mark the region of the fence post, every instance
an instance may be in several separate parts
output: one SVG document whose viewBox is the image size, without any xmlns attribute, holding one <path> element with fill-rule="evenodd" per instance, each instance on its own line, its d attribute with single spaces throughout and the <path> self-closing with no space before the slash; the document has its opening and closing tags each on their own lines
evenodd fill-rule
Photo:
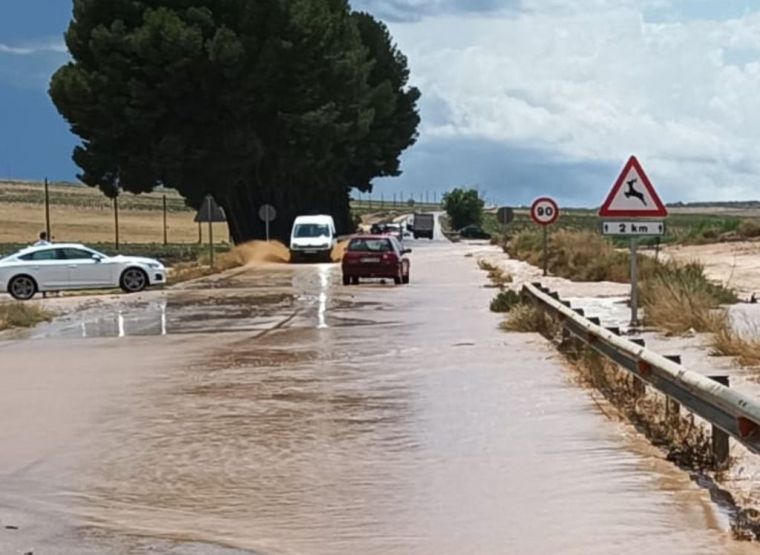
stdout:
<svg viewBox="0 0 760 555">
<path fill-rule="evenodd" d="M 712 427 L 712 451 L 715 463 L 718 469 L 722 469 L 726 468 L 729 461 L 729 438 L 728 434 L 713 424 Z M 711 379 L 729 388 L 730 382 L 728 376 L 710 376 Z"/>
<path fill-rule="evenodd" d="M 213 269 L 215 264 L 214 257 L 213 229 L 212 204 L 212 199 L 210 195 L 208 195 L 207 199 L 208 213 L 207 211 L 208 218 L 209 246 L 210 265 Z"/>
<path fill-rule="evenodd" d="M 167 199 L 165 193 L 162 198 L 163 204 L 163 244 L 166 246 L 168 243 L 167 220 Z"/>
<path fill-rule="evenodd" d="M 45 225 L 47 240 L 52 242 L 51 228 L 50 215 L 49 187 L 48 177 L 46 177 L 44 181 L 45 213 Z"/>
<path fill-rule="evenodd" d="M 120 246 L 119 227 L 119 217 L 118 198 L 118 194 L 113 200 L 114 213 L 115 235 L 115 249 L 118 250 Z"/>
<path fill-rule="evenodd" d="M 201 222 L 198 222 L 198 244 L 201 245 L 202 243 L 202 226 Z"/>
</svg>

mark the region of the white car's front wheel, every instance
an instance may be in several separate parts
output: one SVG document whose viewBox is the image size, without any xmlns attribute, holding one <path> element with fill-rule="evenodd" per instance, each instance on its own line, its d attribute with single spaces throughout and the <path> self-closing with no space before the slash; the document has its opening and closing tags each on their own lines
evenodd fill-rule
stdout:
<svg viewBox="0 0 760 555">
<path fill-rule="evenodd" d="M 136 293 L 145 289 L 148 284 L 148 276 L 142 269 L 136 268 L 129 268 L 123 272 L 120 281 L 120 285 L 123 291 L 130 293 Z"/>
<path fill-rule="evenodd" d="M 18 300 L 30 300 L 34 296 L 38 289 L 37 284 L 34 279 L 29 276 L 21 275 L 13 278 L 8 285 L 8 291 L 12 297 Z"/>
</svg>

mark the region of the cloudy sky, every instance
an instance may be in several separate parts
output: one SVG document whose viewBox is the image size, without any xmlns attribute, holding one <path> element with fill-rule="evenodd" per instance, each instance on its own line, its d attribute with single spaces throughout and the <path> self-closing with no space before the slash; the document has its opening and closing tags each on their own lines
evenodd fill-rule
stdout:
<svg viewBox="0 0 760 555">
<path fill-rule="evenodd" d="M 477 186 L 492 202 L 524 204 L 540 194 L 553 194 L 564 204 L 593 206 L 600 203 L 629 154 L 637 154 L 665 201 L 760 199 L 760 6 L 748 0 L 353 0 L 354 7 L 372 12 L 385 20 L 411 63 L 414 83 L 423 90 L 421 135 L 419 143 L 404 156 L 404 177 L 379 183 L 378 193 L 440 191 L 459 185 Z M 23 0 L 4 8 L 0 25 L 0 176 L 72 178 L 77 173 L 69 158 L 74 141 L 47 98 L 45 89 L 51 72 L 67 58 L 61 37 L 71 10 L 66 0 Z"/>
</svg>

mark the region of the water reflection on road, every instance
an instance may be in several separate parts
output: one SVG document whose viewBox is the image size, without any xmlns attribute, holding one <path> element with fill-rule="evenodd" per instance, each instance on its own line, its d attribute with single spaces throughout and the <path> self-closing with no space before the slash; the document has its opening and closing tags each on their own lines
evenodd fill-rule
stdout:
<svg viewBox="0 0 760 555">
<path fill-rule="evenodd" d="M 233 546 L 261 553 L 320 554 L 685 553 L 750 552 L 751 547 L 730 541 L 724 518 L 699 488 L 623 425 L 605 418 L 582 390 L 571 383 L 549 347 L 539 338 L 503 334 L 487 309 L 492 291 L 480 287 L 483 277 L 463 247 L 415 247 L 411 286 L 339 287 L 339 268 L 330 265 L 255 269 L 220 284 L 213 293 L 195 289 L 167 293 L 142 305 L 126 304 L 111 314 L 95 310 L 84 319 L 88 340 L 81 339 L 82 321 L 57 323 L 39 330 L 31 355 L 20 341 L 2 351 L 8 360 L 27 361 L 43 381 L 50 367 L 33 364 L 34 358 L 64 353 L 54 371 L 81 386 L 83 366 L 114 362 L 89 376 L 88 389 L 75 389 L 99 408 L 76 425 L 88 431 L 48 452 L 43 438 L 0 463 L 0 508 L 8 491 L 44 506 L 112 534 L 136 534 Z M 36 388 L 18 383 L 14 395 L 49 416 L 62 434 L 69 424 Z M 131 376 L 117 387 L 98 380 Z M 66 396 L 65 380 L 54 393 Z M 67 362 L 78 352 L 79 364 Z"/>
</svg>

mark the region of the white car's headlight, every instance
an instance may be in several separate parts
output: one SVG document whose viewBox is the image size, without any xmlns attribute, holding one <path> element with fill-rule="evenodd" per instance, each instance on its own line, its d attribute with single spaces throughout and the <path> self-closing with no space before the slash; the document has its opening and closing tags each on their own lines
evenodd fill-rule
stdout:
<svg viewBox="0 0 760 555">
<path fill-rule="evenodd" d="M 163 267 L 163 265 L 159 263 L 148 263 L 147 266 L 152 269 L 162 269 Z"/>
</svg>

